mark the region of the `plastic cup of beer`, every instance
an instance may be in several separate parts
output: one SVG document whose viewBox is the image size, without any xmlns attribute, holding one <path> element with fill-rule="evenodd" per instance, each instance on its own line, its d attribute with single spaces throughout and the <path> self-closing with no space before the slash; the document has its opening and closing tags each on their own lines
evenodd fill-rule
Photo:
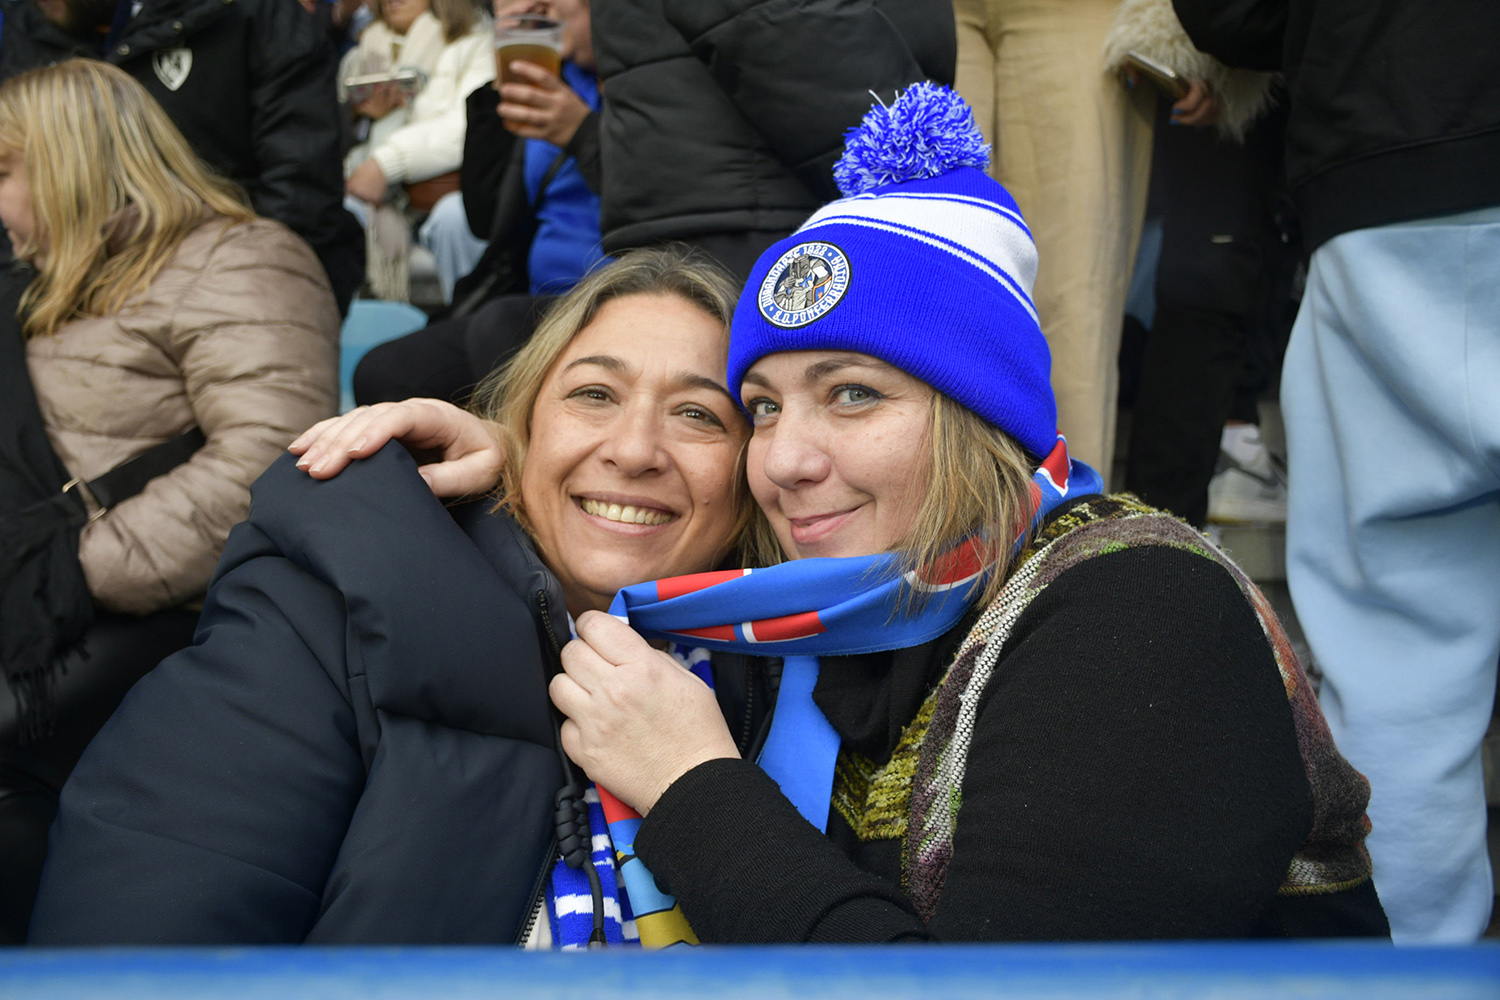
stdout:
<svg viewBox="0 0 1500 1000">
<path fill-rule="evenodd" d="M 514 15 L 498 19 L 495 24 L 497 77 L 500 84 L 527 82 L 512 72 L 511 63 L 521 61 L 533 64 L 556 76 L 560 76 L 561 64 L 562 22 L 551 18 L 533 15 Z"/>
</svg>

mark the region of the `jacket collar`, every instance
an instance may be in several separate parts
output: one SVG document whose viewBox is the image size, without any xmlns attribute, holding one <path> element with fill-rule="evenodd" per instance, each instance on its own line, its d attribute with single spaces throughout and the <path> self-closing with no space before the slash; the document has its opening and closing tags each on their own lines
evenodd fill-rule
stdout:
<svg viewBox="0 0 1500 1000">
<path fill-rule="evenodd" d="M 570 633 L 569 621 L 560 584 L 556 577 L 543 563 L 532 541 L 511 517 L 494 513 L 492 499 L 484 498 L 467 502 L 449 512 L 490 564 L 539 615 L 542 610 L 538 605 L 539 594 L 544 600 L 553 634 L 560 643 L 565 643 Z"/>
</svg>

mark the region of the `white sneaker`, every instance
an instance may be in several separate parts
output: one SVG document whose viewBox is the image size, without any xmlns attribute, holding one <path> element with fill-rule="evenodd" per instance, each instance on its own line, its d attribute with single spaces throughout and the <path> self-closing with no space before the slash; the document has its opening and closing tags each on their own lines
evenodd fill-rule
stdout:
<svg viewBox="0 0 1500 1000">
<path fill-rule="evenodd" d="M 1218 523 L 1284 523 L 1286 519 L 1287 499 L 1285 473 L 1261 440 L 1258 428 L 1253 425 L 1231 425 L 1224 428 L 1219 459 L 1214 477 L 1209 483 L 1207 521 Z"/>
</svg>

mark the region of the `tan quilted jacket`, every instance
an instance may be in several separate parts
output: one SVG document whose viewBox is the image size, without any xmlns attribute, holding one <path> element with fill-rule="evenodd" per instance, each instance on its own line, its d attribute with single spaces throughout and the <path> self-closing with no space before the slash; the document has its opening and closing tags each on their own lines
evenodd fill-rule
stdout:
<svg viewBox="0 0 1500 1000">
<path fill-rule="evenodd" d="M 79 554 L 92 595 L 107 610 L 144 614 L 178 605 L 202 594 L 231 528 L 248 514 L 250 484 L 301 430 L 336 411 L 339 316 L 321 264 L 307 245 L 281 224 L 263 219 L 234 225 L 215 215 L 191 232 L 145 294 L 115 316 L 77 320 L 27 344 L 29 368 L 51 443 L 71 475 L 90 479 L 197 424 L 208 440 L 190 461 L 151 481 L 142 493 L 119 504 L 83 529 Z"/>
</svg>

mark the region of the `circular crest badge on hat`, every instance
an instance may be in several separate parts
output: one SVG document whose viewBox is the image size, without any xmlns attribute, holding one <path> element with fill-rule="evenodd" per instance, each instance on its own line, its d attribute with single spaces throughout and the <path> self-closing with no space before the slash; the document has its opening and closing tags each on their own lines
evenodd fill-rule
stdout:
<svg viewBox="0 0 1500 1000">
<path fill-rule="evenodd" d="M 785 328 L 799 327 L 817 320 L 834 308 L 848 289 L 850 278 L 850 264 L 844 252 L 830 243 L 814 241 L 797 245 L 782 255 L 767 273 L 758 294 L 758 306 L 763 316 L 774 325 Z"/>
</svg>

